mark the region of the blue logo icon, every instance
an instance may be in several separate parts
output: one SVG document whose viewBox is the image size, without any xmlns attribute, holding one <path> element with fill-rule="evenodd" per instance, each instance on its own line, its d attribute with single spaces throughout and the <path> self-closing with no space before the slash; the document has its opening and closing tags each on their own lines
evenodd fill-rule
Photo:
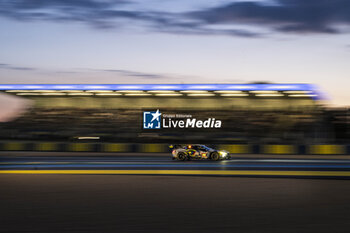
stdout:
<svg viewBox="0 0 350 233">
<path fill-rule="evenodd" d="M 161 127 L 161 114 L 159 111 L 159 109 L 156 111 L 150 112 L 152 111 L 147 112 L 143 112 L 143 128 L 146 129 L 160 129 Z"/>
</svg>

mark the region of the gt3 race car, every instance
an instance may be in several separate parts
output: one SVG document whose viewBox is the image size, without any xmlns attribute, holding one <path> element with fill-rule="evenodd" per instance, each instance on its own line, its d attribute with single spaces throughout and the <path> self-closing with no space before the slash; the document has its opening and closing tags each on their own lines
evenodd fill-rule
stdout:
<svg viewBox="0 0 350 233">
<path fill-rule="evenodd" d="M 196 144 L 192 145 L 171 145 L 170 148 L 172 148 L 172 159 L 174 160 L 178 160 L 182 161 L 187 160 L 201 160 L 208 159 L 216 161 L 226 159 L 230 159 L 230 155 L 228 151 L 220 150 L 216 150 L 208 147 L 204 145 Z"/>
</svg>

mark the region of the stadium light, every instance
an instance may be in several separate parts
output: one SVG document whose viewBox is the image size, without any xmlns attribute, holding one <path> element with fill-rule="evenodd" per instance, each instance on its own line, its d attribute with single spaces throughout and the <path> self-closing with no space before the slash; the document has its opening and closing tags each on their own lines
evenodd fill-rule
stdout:
<svg viewBox="0 0 350 233">
<path fill-rule="evenodd" d="M 288 97 L 317 97 L 317 95 L 313 94 L 292 94 L 288 95 Z"/>
<path fill-rule="evenodd" d="M 250 93 L 259 94 L 271 94 L 278 93 L 278 91 L 262 91 L 259 90 L 255 91 L 250 91 Z"/>
<path fill-rule="evenodd" d="M 171 91 L 167 90 L 151 90 L 153 91 L 148 91 L 148 93 L 173 93 L 176 91 L 169 90 Z"/>
<path fill-rule="evenodd" d="M 245 93 L 235 93 L 237 94 L 232 93 L 234 94 L 220 94 L 220 96 L 227 97 L 238 97 L 249 96 L 249 94 Z"/>
<path fill-rule="evenodd" d="M 80 92 L 78 93 L 68 93 L 69 96 L 88 96 L 95 95 L 93 93 L 85 92 Z"/>
<path fill-rule="evenodd" d="M 63 92 L 72 93 L 81 93 L 85 91 L 77 90 L 59 90 L 59 92 Z"/>
<path fill-rule="evenodd" d="M 277 94 L 257 94 L 254 96 L 261 97 L 280 97 L 285 95 L 281 94 L 275 93 Z"/>
<path fill-rule="evenodd" d="M 97 93 L 94 95 L 99 96 L 120 96 L 123 94 L 119 93 Z"/>
<path fill-rule="evenodd" d="M 162 93 L 158 94 L 154 94 L 157 96 L 183 96 L 183 94 L 179 93 Z"/>
<path fill-rule="evenodd" d="M 152 94 L 146 93 L 126 93 L 125 96 L 149 96 Z"/>
<path fill-rule="evenodd" d="M 213 91 L 216 93 L 220 93 L 231 94 L 242 93 L 242 91 L 231 91 L 223 90 L 219 90 L 217 91 Z"/>
<path fill-rule="evenodd" d="M 88 90 L 85 92 L 92 92 L 101 93 L 105 93 L 114 92 L 112 90 Z"/>
<path fill-rule="evenodd" d="M 144 91 L 142 90 L 119 90 L 116 92 L 129 93 L 144 93 Z"/>
<path fill-rule="evenodd" d="M 215 94 L 211 93 L 197 93 L 193 94 L 195 93 L 186 94 L 189 96 L 198 96 L 196 97 L 205 96 L 215 96 Z"/>
<path fill-rule="evenodd" d="M 184 90 L 179 92 L 186 93 L 194 93 L 192 94 L 201 93 L 208 93 L 208 91 L 200 90 Z"/>
<path fill-rule="evenodd" d="M 31 90 L 31 92 L 45 93 L 54 93 L 58 91 L 53 90 Z"/>
<path fill-rule="evenodd" d="M 312 93 L 312 91 L 284 91 L 284 93 L 291 94 L 303 94 Z"/>
<path fill-rule="evenodd" d="M 66 93 L 58 92 L 43 92 L 45 93 L 40 93 L 41 95 L 50 96 L 59 96 L 66 95 Z"/>
</svg>

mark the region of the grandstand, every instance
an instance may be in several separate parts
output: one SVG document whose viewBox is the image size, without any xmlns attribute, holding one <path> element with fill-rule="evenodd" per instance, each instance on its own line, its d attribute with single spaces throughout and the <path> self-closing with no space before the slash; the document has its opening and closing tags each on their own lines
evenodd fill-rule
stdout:
<svg viewBox="0 0 350 233">
<path fill-rule="evenodd" d="M 2 139 L 49 140 L 61 141 L 72 140 L 82 136 L 91 136 L 97 137 L 104 141 L 121 142 L 180 142 L 225 143 L 236 142 L 247 143 L 251 142 L 278 143 L 284 142 L 293 143 L 305 142 L 312 140 L 329 140 L 329 124 L 325 124 L 324 114 L 321 102 L 324 98 L 314 85 L 306 84 L 112 84 L 108 85 L 96 84 L 63 84 L 29 85 L 15 84 L 13 85 L 0 85 L 0 91 L 32 100 L 33 105 L 25 114 L 11 122 L 4 123 L 0 125 Z M 146 109 L 160 109 L 163 113 L 168 112 L 190 114 L 198 118 L 214 117 L 223 121 L 223 127 L 219 129 L 182 129 L 154 130 L 148 131 L 142 129 L 142 112 Z"/>
<path fill-rule="evenodd" d="M 42 108 L 96 108 L 123 109 L 162 108 L 197 109 L 221 109 L 226 110 L 230 109 L 275 110 L 286 110 L 295 109 L 314 108 L 318 100 L 322 99 L 321 95 L 315 86 L 308 84 L 130 84 L 108 85 L 79 84 L 71 85 L 18 85 L 0 85 L 0 91 L 34 100 L 34 106 Z"/>
</svg>

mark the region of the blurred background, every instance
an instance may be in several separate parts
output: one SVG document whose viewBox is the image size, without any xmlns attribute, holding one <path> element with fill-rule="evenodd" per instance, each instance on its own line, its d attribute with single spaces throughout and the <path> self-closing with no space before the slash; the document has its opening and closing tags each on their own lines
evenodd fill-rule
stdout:
<svg viewBox="0 0 350 233">
<path fill-rule="evenodd" d="M 29 91 L 30 85 L 23 85 L 23 90 L 17 90 L 15 85 L 2 85 L 0 88 L 11 88 L 2 91 L 2 95 L 15 103 L 10 106 L 15 116 L 5 118 L 0 125 L 0 138 L 4 140 L 51 141 L 82 141 L 87 139 L 100 142 L 143 143 L 199 143 L 222 144 L 284 144 L 349 143 L 349 133 L 348 108 L 329 108 L 323 93 L 312 85 L 294 85 L 278 84 L 254 83 L 256 84 L 236 85 L 236 90 L 214 90 L 189 90 L 185 89 L 175 90 L 164 90 L 161 85 L 155 87 L 151 90 L 147 90 L 147 86 L 140 85 L 139 90 L 125 90 L 123 85 L 123 90 L 97 90 L 109 86 L 87 86 L 86 90 L 69 90 L 70 85 L 58 85 L 47 88 L 39 85 L 33 86 Z M 143 129 L 143 111 L 160 109 L 162 114 L 191 114 L 193 118 L 205 120 L 209 118 L 214 118 L 222 121 L 222 127 L 210 129 L 206 128 L 166 128 L 155 130 Z M 264 87 L 276 87 L 273 91 L 264 89 Z M 192 85 L 192 89 L 201 88 L 201 85 Z M 56 86 L 61 90 L 55 90 Z"/>
<path fill-rule="evenodd" d="M 282 89 L 274 96 L 257 97 L 254 93 L 242 92 L 248 96 L 226 96 L 218 95 L 190 99 L 189 95 L 168 97 L 150 96 L 102 96 L 90 91 L 91 96 L 78 96 L 70 93 L 38 95 L 22 93 L 6 92 L 6 87 L 0 94 L 0 136 L 1 140 L 70 141 L 80 137 L 97 137 L 104 142 L 169 142 L 258 143 L 345 143 L 349 142 L 348 123 L 348 104 L 350 97 L 348 90 L 350 68 L 348 64 L 350 53 L 348 39 L 350 6 L 348 0 L 330 1 L 275 0 L 235 1 L 222 0 L 184 1 L 167 1 L 151 0 L 145 1 L 105 0 L 69 1 L 48 1 L 0 0 L 0 48 L 0 84 L 130 84 L 247 83 L 309 83 L 318 85 L 323 95 L 317 100 L 311 97 L 293 98 Z M 163 111 L 179 111 L 204 117 L 215 116 L 225 121 L 221 130 L 202 130 L 190 132 L 172 130 L 155 132 L 143 132 L 141 125 L 141 113 L 143 108 L 159 108 Z"/>
</svg>

